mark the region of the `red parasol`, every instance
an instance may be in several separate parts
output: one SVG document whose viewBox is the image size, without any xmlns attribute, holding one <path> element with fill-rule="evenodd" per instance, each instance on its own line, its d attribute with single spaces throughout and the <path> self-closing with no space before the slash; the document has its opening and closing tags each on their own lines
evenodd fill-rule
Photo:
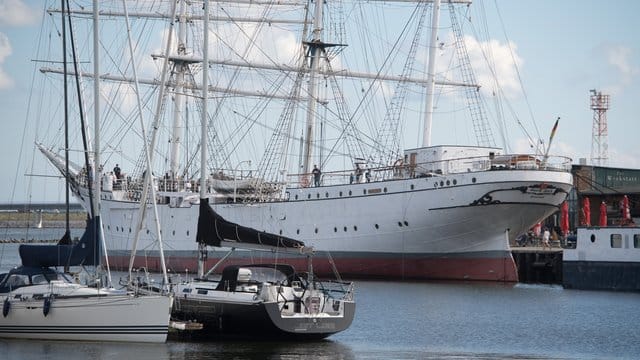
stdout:
<svg viewBox="0 0 640 360">
<path fill-rule="evenodd" d="M 584 197 L 583 201 L 582 214 L 581 225 L 587 226 L 591 226 L 591 216 L 590 205 L 590 201 L 588 197 Z"/>
<path fill-rule="evenodd" d="M 604 227 L 608 226 L 607 225 L 607 212 L 606 205 L 604 201 L 603 200 L 600 206 L 600 213 L 599 226 Z"/>
<path fill-rule="evenodd" d="M 560 224 L 562 233 L 565 237 L 569 232 L 569 209 L 567 201 L 562 202 L 561 211 L 561 222 Z"/>
<path fill-rule="evenodd" d="M 630 211 L 629 200 L 626 194 L 625 196 L 624 194 L 621 207 L 622 215 L 622 223 L 625 224 L 630 223 L 631 221 Z"/>
<path fill-rule="evenodd" d="M 539 221 L 532 229 L 533 231 L 535 236 L 538 237 L 541 235 L 541 231 L 542 225 Z"/>
</svg>

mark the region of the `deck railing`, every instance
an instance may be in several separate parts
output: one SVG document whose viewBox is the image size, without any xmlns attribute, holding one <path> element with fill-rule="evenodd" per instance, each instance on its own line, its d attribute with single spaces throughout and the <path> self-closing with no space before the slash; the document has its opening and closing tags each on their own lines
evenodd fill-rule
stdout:
<svg viewBox="0 0 640 360">
<path fill-rule="evenodd" d="M 434 177 L 452 174 L 494 170 L 533 170 L 571 172 L 571 159 L 563 156 L 550 156 L 545 159 L 529 154 L 510 154 L 508 155 L 498 155 L 492 158 L 485 156 L 452 159 L 412 164 L 407 164 L 399 162 L 394 166 L 372 167 L 361 168 L 361 177 L 356 176 L 356 169 L 350 170 L 323 172 L 321 176 L 320 185 L 327 186 L 354 183 L 361 183 L 383 181 L 394 179 L 406 179 L 420 177 Z M 288 175 L 289 187 L 314 187 L 313 173 Z"/>
</svg>

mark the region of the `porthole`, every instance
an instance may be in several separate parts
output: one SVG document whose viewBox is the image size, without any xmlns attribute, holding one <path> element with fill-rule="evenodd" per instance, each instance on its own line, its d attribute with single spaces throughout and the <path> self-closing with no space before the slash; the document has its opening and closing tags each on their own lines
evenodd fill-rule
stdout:
<svg viewBox="0 0 640 360">
<path fill-rule="evenodd" d="M 190 231 L 186 231 L 186 235 L 189 236 L 190 235 Z"/>
<path fill-rule="evenodd" d="M 308 199 L 312 198 L 311 197 L 311 194 L 308 194 Z"/>
<path fill-rule="evenodd" d="M 385 193 L 387 192 L 387 188 L 385 187 L 383 190 L 384 194 Z"/>
<path fill-rule="evenodd" d="M 317 235 L 318 231 L 318 228 L 315 228 L 315 232 Z"/>
<path fill-rule="evenodd" d="M 365 194 L 367 194 L 367 190 L 365 189 L 363 189 L 363 194 L 367 195 Z"/>
<path fill-rule="evenodd" d="M 434 188 L 437 188 L 438 185 L 436 181 L 434 184 Z"/>
<path fill-rule="evenodd" d="M 476 181 L 477 181 L 475 177 L 472 178 L 472 183 L 476 183 Z"/>
<path fill-rule="evenodd" d="M 129 227 L 129 233 L 133 232 L 132 231 L 131 227 L 130 229 Z"/>
<path fill-rule="evenodd" d="M 146 233 L 149 234 L 150 232 L 149 228 L 148 230 L 147 228 Z"/>
<path fill-rule="evenodd" d="M 350 190 L 348 194 L 349 194 L 350 197 L 352 195 L 352 191 Z"/>
<path fill-rule="evenodd" d="M 282 236 L 282 232 L 283 232 L 281 228 L 279 231 L 280 236 L 281 234 Z"/>
<path fill-rule="evenodd" d="M 340 197 L 344 196 L 343 195 L 342 191 L 340 191 L 339 194 Z"/>
<path fill-rule="evenodd" d="M 450 180 L 447 180 L 446 183 L 447 186 L 451 185 L 450 184 Z"/>
<path fill-rule="evenodd" d="M 345 233 L 347 231 L 347 227 L 345 225 L 344 230 Z"/>
<path fill-rule="evenodd" d="M 596 239 L 595 234 L 591 234 L 590 239 L 592 243 L 594 243 Z"/>
<path fill-rule="evenodd" d="M 404 224 L 406 226 L 408 226 L 408 223 L 405 219 Z"/>
<path fill-rule="evenodd" d="M 172 233 L 173 236 L 175 236 L 175 230 L 173 230 Z"/>
<path fill-rule="evenodd" d="M 457 185 L 457 181 L 455 178 L 453 181 L 453 185 Z"/>
<path fill-rule="evenodd" d="M 110 225 L 109 226 L 108 224 L 107 229 L 110 230 Z"/>
<path fill-rule="evenodd" d="M 354 226 L 354 231 L 357 231 L 357 226 Z"/>
<path fill-rule="evenodd" d="M 295 196 L 295 200 L 298 200 L 298 196 L 297 193 Z"/>
<path fill-rule="evenodd" d="M 334 227 L 334 232 L 337 232 L 337 227 Z"/>
<path fill-rule="evenodd" d="M 119 228 L 117 225 L 116 227 L 116 232 L 120 231 L 119 230 Z"/>
<path fill-rule="evenodd" d="M 414 184 L 411 184 L 410 187 L 411 190 L 414 190 L 415 187 Z"/>
<path fill-rule="evenodd" d="M 402 227 L 403 226 L 402 222 L 398 222 L 399 227 Z"/>
<path fill-rule="evenodd" d="M 299 228 L 298 230 L 297 228 L 296 233 L 299 234 L 300 232 Z"/>
<path fill-rule="evenodd" d="M 376 229 L 379 229 L 379 225 L 377 224 L 374 225 Z"/>
<path fill-rule="evenodd" d="M 317 198 L 320 198 L 320 194 L 318 192 L 317 194 Z"/>
<path fill-rule="evenodd" d="M 442 181 L 441 180 L 439 184 L 441 187 L 444 186 L 444 182 Z"/>
</svg>

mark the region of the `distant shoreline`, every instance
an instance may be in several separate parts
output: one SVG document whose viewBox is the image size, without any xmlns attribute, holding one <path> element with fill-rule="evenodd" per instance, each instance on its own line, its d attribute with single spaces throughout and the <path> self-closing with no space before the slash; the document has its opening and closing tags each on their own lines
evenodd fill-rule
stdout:
<svg viewBox="0 0 640 360">
<path fill-rule="evenodd" d="M 25 243 L 55 243 L 63 236 L 66 225 L 66 215 L 63 213 L 50 213 L 46 212 L 40 213 L 4 212 L 0 212 L 0 242 L 5 244 L 12 243 L 24 244 Z M 69 218 L 70 229 L 76 230 L 85 228 L 86 224 L 86 213 L 82 212 L 71 212 Z M 3 233 L 3 229 L 25 229 L 27 233 L 34 230 L 34 233 L 27 235 L 30 238 L 16 238 L 15 235 L 10 235 Z M 52 239 L 35 239 L 34 236 L 42 236 L 34 234 L 41 234 L 42 229 L 54 229 L 54 231 L 48 231 L 48 233 L 56 233 L 55 229 L 60 229 L 58 236 L 54 235 L 43 235 L 47 237 L 55 237 Z"/>
<path fill-rule="evenodd" d="M 3 239 L 5 240 L 0 240 L 0 244 L 8 244 L 13 243 L 18 244 L 22 244 L 43 243 L 56 243 L 60 240 L 58 239 L 41 240 L 33 239 Z"/>
<path fill-rule="evenodd" d="M 0 220 L 0 229 L 5 228 L 38 228 L 34 222 L 30 221 L 26 221 L 6 220 L 4 221 Z M 47 221 L 43 220 L 41 228 L 66 228 L 66 221 L 50 220 Z M 71 228 L 84 228 L 86 224 L 86 220 L 70 220 L 69 224 Z"/>
<path fill-rule="evenodd" d="M 66 228 L 66 213 L 51 213 L 45 212 L 41 213 L 29 212 L 31 213 L 15 212 L 0 212 L 0 229 L 5 228 Z M 86 218 L 87 216 L 85 212 L 71 212 L 69 215 L 70 228 L 84 228 L 86 224 Z"/>
</svg>

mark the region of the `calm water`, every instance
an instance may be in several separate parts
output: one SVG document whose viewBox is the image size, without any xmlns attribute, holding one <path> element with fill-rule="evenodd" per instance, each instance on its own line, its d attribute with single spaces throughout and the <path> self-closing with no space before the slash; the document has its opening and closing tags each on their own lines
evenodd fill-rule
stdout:
<svg viewBox="0 0 640 360">
<path fill-rule="evenodd" d="M 65 229 L 63 228 L 34 228 L 0 228 L 0 240 L 55 240 L 59 239 L 64 235 Z M 82 228 L 71 228 L 70 230 L 72 239 L 81 237 L 84 231 Z"/>
<path fill-rule="evenodd" d="M 492 283 L 445 283 L 429 282 L 409 283 L 357 281 L 357 316 L 349 329 L 324 341 L 305 343 L 245 342 L 198 342 L 172 341 L 159 345 L 0 340 L 0 358 L 13 359 L 110 359 L 123 358 L 154 359 L 465 359 L 637 359 L 640 355 L 640 294 L 565 290 L 559 286 L 539 285 L 508 285 Z M 19 263 L 16 244 L 0 244 L 0 269 L 6 269 Z"/>
</svg>

